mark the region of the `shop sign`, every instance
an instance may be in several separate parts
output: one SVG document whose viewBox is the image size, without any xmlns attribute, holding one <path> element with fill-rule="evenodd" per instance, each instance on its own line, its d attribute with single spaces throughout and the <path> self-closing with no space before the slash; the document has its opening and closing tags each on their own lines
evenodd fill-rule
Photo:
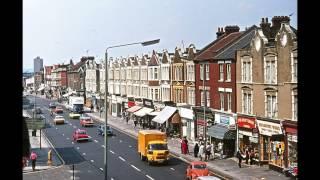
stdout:
<svg viewBox="0 0 320 180">
<path fill-rule="evenodd" d="M 202 119 L 198 119 L 197 121 L 197 125 L 201 125 L 204 126 L 205 125 L 205 121 Z"/>
<path fill-rule="evenodd" d="M 128 101 L 127 106 L 128 104 L 128 108 L 135 106 L 135 102 L 133 101 Z"/>
<path fill-rule="evenodd" d="M 248 131 L 239 130 L 239 134 L 240 134 L 251 137 L 252 136 L 252 132 Z"/>
<path fill-rule="evenodd" d="M 225 116 L 220 116 L 220 123 L 222 124 L 229 125 L 229 117 Z"/>
<path fill-rule="evenodd" d="M 240 117 L 239 116 L 237 121 L 238 123 L 238 127 L 248 128 L 251 129 L 255 128 L 255 118 Z"/>
<path fill-rule="evenodd" d="M 239 134 L 239 138 L 242 139 L 243 137 L 243 135 L 241 134 Z"/>
<path fill-rule="evenodd" d="M 215 113 L 215 117 L 216 123 L 225 125 L 229 126 L 230 125 L 234 125 L 235 123 L 234 117 L 222 115 L 218 113 Z"/>
<path fill-rule="evenodd" d="M 272 136 L 274 134 L 282 134 L 282 132 L 280 124 L 276 123 L 269 122 L 260 120 L 257 120 L 257 124 L 259 129 L 259 133 L 263 135 Z"/>
<path fill-rule="evenodd" d="M 256 137 L 249 137 L 249 141 L 254 143 L 258 143 L 258 138 Z"/>
<path fill-rule="evenodd" d="M 285 132 L 288 133 L 293 134 L 297 134 L 297 128 L 287 127 L 285 127 Z"/>
<path fill-rule="evenodd" d="M 258 133 L 256 132 L 257 133 L 253 132 L 252 135 L 252 137 L 258 137 Z"/>
<path fill-rule="evenodd" d="M 143 106 L 151 108 L 153 108 L 153 101 L 148 99 L 143 99 Z"/>
<path fill-rule="evenodd" d="M 297 135 L 293 135 L 289 134 L 287 136 L 288 141 L 294 142 L 298 142 L 297 137 Z"/>
<path fill-rule="evenodd" d="M 229 126 L 229 130 L 236 130 L 236 125 L 234 124 Z"/>
</svg>

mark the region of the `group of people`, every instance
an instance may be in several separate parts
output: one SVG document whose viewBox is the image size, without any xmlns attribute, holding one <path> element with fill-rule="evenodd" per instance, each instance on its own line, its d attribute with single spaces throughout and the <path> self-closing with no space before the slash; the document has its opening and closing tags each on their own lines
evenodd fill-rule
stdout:
<svg viewBox="0 0 320 180">
<path fill-rule="evenodd" d="M 255 153 L 253 148 L 247 146 L 244 148 L 245 150 L 244 154 L 243 152 L 239 147 L 239 151 L 238 149 L 236 156 L 238 159 L 239 160 L 238 163 L 239 168 L 241 168 L 242 159 L 243 160 L 245 160 L 245 163 L 248 164 L 249 164 L 249 159 L 250 161 L 250 165 L 253 165 L 254 163 Z"/>
<path fill-rule="evenodd" d="M 211 159 L 212 161 L 215 157 L 215 145 L 210 143 L 211 142 L 207 142 L 207 144 L 205 147 L 205 143 L 201 141 L 199 142 L 201 143 L 196 143 L 194 147 L 194 157 L 199 157 L 201 162 L 204 158 L 204 161 L 207 161 Z M 198 145 L 200 144 L 200 146 Z"/>
</svg>

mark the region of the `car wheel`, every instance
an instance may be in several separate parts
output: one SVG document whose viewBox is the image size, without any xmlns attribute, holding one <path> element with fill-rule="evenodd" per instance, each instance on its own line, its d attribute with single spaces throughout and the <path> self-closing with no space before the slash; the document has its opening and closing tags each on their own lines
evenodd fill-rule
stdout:
<svg viewBox="0 0 320 180">
<path fill-rule="evenodd" d="M 153 165 L 152 161 L 149 161 L 148 159 L 148 164 L 149 166 Z"/>
</svg>

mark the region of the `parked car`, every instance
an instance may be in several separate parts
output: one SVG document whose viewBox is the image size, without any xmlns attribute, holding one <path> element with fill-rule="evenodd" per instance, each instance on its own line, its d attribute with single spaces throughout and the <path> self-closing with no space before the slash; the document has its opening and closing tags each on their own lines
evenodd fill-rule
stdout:
<svg viewBox="0 0 320 180">
<path fill-rule="evenodd" d="M 186 172 L 186 177 L 188 180 L 192 180 L 196 179 L 201 176 L 209 176 L 209 171 L 207 167 L 207 164 L 205 162 L 199 161 L 193 161 L 195 162 L 191 162 L 188 166 Z"/>
<path fill-rule="evenodd" d="M 54 112 L 58 114 L 59 113 L 63 113 L 63 108 L 59 106 L 56 107 Z"/>
<path fill-rule="evenodd" d="M 69 114 L 69 118 L 74 119 L 79 119 L 80 118 L 80 114 L 76 112 L 70 112 Z"/>
<path fill-rule="evenodd" d="M 105 136 L 104 135 L 104 131 L 105 125 L 99 125 L 97 129 L 99 135 Z M 111 127 L 107 125 L 107 130 L 106 128 L 107 136 L 113 136 L 114 135 L 113 131 Z"/>
<path fill-rule="evenodd" d="M 49 104 L 49 108 L 54 109 L 56 108 L 56 104 L 53 102 Z"/>
<path fill-rule="evenodd" d="M 55 125 L 60 124 L 64 124 L 65 122 L 65 118 L 62 116 L 58 115 L 54 117 L 56 118 L 53 119 Z"/>
<path fill-rule="evenodd" d="M 81 116 L 80 119 L 80 124 L 82 127 L 89 126 L 93 126 L 94 124 L 94 123 L 91 117 Z"/>
<path fill-rule="evenodd" d="M 76 142 L 83 140 L 89 140 L 89 137 L 86 131 L 85 130 L 77 129 L 78 130 L 74 131 L 73 136 L 73 141 L 77 141 Z"/>
<path fill-rule="evenodd" d="M 39 107 L 34 108 L 36 109 L 32 109 L 32 113 L 33 112 L 37 114 L 42 114 L 41 108 Z"/>
</svg>

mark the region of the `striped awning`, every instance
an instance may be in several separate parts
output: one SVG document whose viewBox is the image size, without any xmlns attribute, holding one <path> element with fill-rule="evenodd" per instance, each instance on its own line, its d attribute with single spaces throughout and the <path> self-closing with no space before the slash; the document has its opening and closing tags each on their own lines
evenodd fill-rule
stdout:
<svg viewBox="0 0 320 180">
<path fill-rule="evenodd" d="M 208 128 L 208 130 L 207 134 L 212 137 L 219 139 L 236 139 L 236 131 L 234 130 L 229 130 L 228 127 L 222 125 L 218 125 L 218 124 L 216 125 L 211 126 L 213 127 Z"/>
</svg>

